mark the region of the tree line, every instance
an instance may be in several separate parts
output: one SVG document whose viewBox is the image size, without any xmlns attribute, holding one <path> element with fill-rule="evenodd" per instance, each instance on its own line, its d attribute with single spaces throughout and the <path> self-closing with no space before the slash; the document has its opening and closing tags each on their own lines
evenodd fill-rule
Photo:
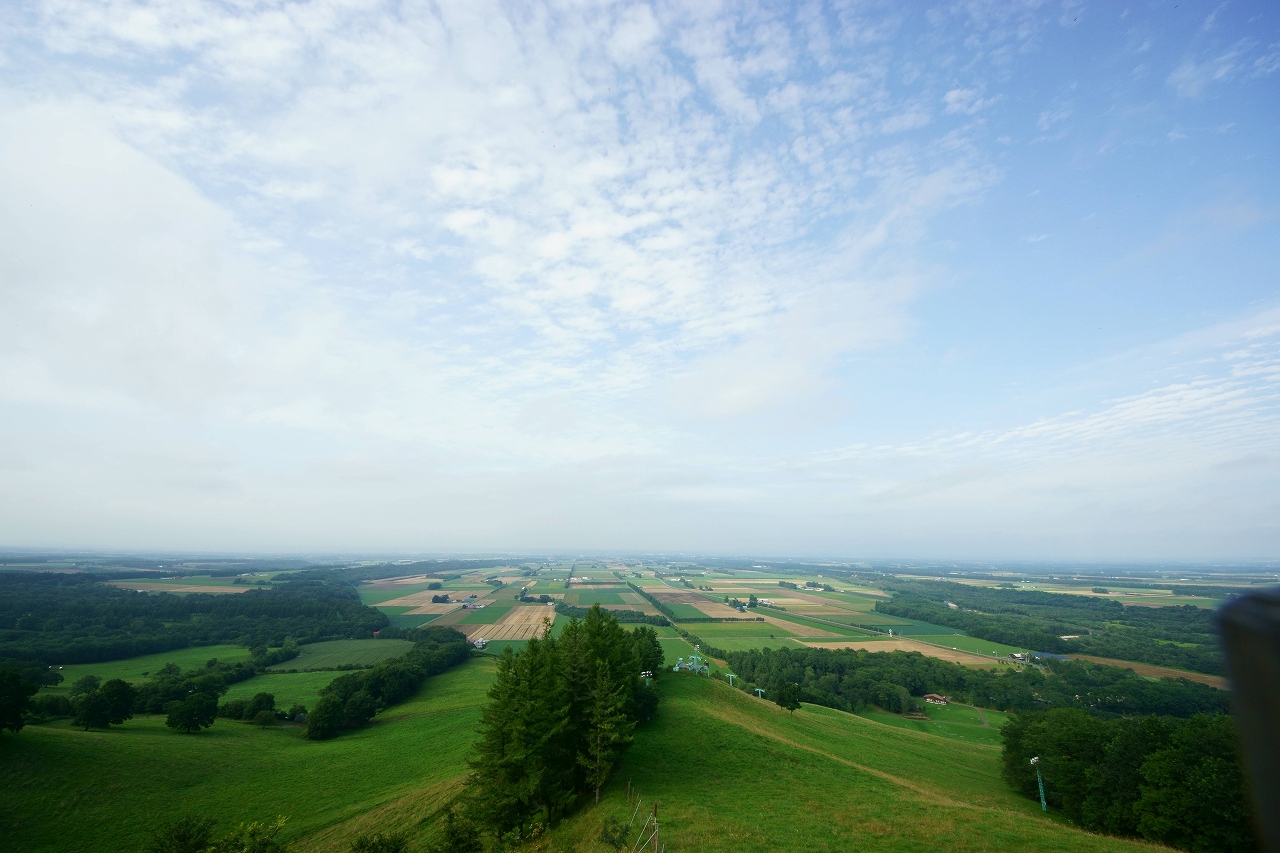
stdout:
<svg viewBox="0 0 1280 853">
<path fill-rule="evenodd" d="M 1185 850 L 1230 853 L 1257 850 L 1250 828 L 1245 784 L 1240 767 L 1234 722 L 1226 715 L 1197 714 L 1185 720 L 1151 715 L 1107 720 L 1081 710 L 1066 708 L 1014 715 L 1003 728 L 1003 774 L 1011 786 L 1025 796 L 1038 800 L 1038 767 L 1047 804 L 1087 830 L 1115 835 L 1137 837 Z"/>
<path fill-rule="evenodd" d="M 642 611 L 610 609 L 610 613 L 619 623 L 636 624 L 647 624 L 665 627 L 671 624 L 666 617 L 647 614 Z M 556 613 L 572 619 L 585 619 L 590 612 L 590 608 L 568 604 L 561 600 L 556 602 L 554 609 Z"/>
<path fill-rule="evenodd" d="M 108 586 L 93 575 L 28 572 L 0 572 L 0 659 L 27 660 L 47 665 L 102 662 L 189 647 L 227 643 L 253 647 L 280 646 L 287 636 L 299 644 L 334 638 L 369 637 L 390 623 L 385 614 L 361 603 L 355 587 L 330 572 L 301 572 L 269 589 L 253 589 L 237 594 L 192 594 L 148 593 Z"/>
<path fill-rule="evenodd" d="M 316 740 L 331 737 L 348 728 L 365 724 L 379 711 L 414 694 L 425 679 L 467 659 L 472 649 L 463 634 L 449 627 L 430 627 L 395 633 L 416 643 L 404 656 L 377 665 L 366 671 L 339 676 L 321 691 L 321 700 L 312 712 L 297 704 L 286 711 L 276 708 L 273 695 L 263 692 L 248 700 L 232 700 L 219 706 L 219 700 L 232 685 L 252 678 L 268 666 L 297 655 L 297 646 L 289 638 L 280 649 L 257 649 L 251 661 L 231 663 L 211 659 L 203 666 L 183 671 L 171 662 L 160 668 L 148 680 L 137 686 L 116 678 L 105 682 L 89 674 L 78 680 L 67 694 L 35 695 L 41 684 L 58 684 L 62 678 L 26 661 L 0 670 L 0 728 L 18 732 L 26 722 L 68 717 L 86 729 L 120 725 L 135 714 L 165 714 L 167 726 L 183 732 L 195 732 L 211 726 L 217 717 L 265 723 L 280 719 L 308 722 L 307 736 Z"/>
<path fill-rule="evenodd" d="M 496 678 L 488 694 L 462 807 L 462 825 L 472 825 L 502 841 L 524 839 L 536 823 L 551 824 L 569 812 L 582 799 L 594 793 L 596 799 L 631 740 L 634 728 L 654 716 L 658 695 L 639 673 L 660 671 L 664 657 L 654 629 L 642 624 L 628 633 L 611 613 L 596 606 L 582 620 L 572 619 L 556 637 L 548 630 L 515 654 L 509 646 L 498 659 Z"/>
<path fill-rule="evenodd" d="M 1048 660 L 1042 667 L 1030 666 L 1017 670 L 996 670 L 968 667 L 911 652 L 872 652 L 848 649 L 770 649 L 730 652 L 704 647 L 704 653 L 725 659 L 738 677 L 736 686 L 748 692 L 760 686 L 770 692 L 792 683 L 798 686 L 801 701 L 858 713 L 871 705 L 895 713 L 906 713 L 918 705 L 917 698 L 927 693 L 946 694 L 972 704 L 1004 710 L 1026 710 L 1045 707 L 1081 708 L 1111 714 L 1158 714 L 1185 718 L 1197 713 L 1227 713 L 1230 696 L 1224 691 L 1183 679 L 1148 680 L 1129 670 L 1082 661 Z"/>
<path fill-rule="evenodd" d="M 896 580 L 881 584 L 895 595 L 890 601 L 875 604 L 878 612 L 955 628 L 974 636 L 1018 647 L 1059 654 L 1086 654 L 1174 667 L 1211 674 L 1222 674 L 1222 660 L 1211 610 L 1190 605 L 1159 607 L 1127 606 L 1119 602 L 1085 595 L 978 587 L 942 581 L 926 582 Z M 1062 640 L 1062 636 L 1080 635 L 1078 639 Z"/>
<path fill-rule="evenodd" d="M 348 729 L 365 725 L 380 711 L 413 695 L 426 679 L 465 661 L 471 655 L 471 647 L 464 634 L 451 627 L 439 626 L 416 629 L 405 632 L 405 637 L 415 641 L 415 645 L 402 656 L 376 665 L 368 670 L 339 676 L 321 690 L 319 702 L 307 716 L 306 738 L 314 739 L 329 739 Z"/>
</svg>

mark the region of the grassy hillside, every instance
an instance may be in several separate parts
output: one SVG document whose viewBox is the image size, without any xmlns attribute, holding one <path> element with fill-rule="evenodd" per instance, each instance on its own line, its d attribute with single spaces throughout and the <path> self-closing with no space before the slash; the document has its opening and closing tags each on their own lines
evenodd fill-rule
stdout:
<svg viewBox="0 0 1280 853">
<path fill-rule="evenodd" d="M 342 666 L 370 666 L 386 660 L 401 656 L 414 646 L 411 641 L 392 639 L 373 639 L 353 640 L 349 639 L 319 642 L 301 646 L 299 656 L 268 668 L 275 671 L 294 670 L 300 671 L 331 669 Z"/>
<path fill-rule="evenodd" d="M 667 851 L 1019 850 L 1108 851 L 1150 849 L 1150 845 L 1090 835 L 1042 815 L 1037 805 L 1014 795 L 999 778 L 997 746 L 901 728 L 809 705 L 792 715 L 712 680 L 665 674 L 659 718 L 640 733 L 600 806 L 583 809 L 528 849 L 603 851 L 596 839 L 605 817 L 625 814 L 625 779 L 631 776 L 647 808 L 657 800 Z M 156 817 L 196 809 L 229 823 L 288 814 L 287 835 L 297 853 L 346 850 L 351 838 L 363 831 L 409 830 L 418 850 L 432 837 L 435 811 L 465 773 L 465 763 L 492 670 L 492 661 L 478 659 L 432 679 L 415 699 L 394 707 L 370 727 L 324 743 L 305 742 L 297 729 L 262 730 L 220 719 L 210 731 L 189 737 L 168 731 L 159 717 L 138 718 L 108 732 L 81 733 L 65 725 L 31 726 L 0 741 L 0 830 L 14 851 L 89 850 L 136 851 Z M 972 726 L 965 709 L 954 708 L 945 724 Z"/>
<path fill-rule="evenodd" d="M 997 747 L 973 744 L 893 727 L 824 708 L 806 706 L 793 715 L 710 680 L 676 676 L 665 680 L 661 721 L 636 739 L 623 769 L 599 807 L 580 812 L 531 849 L 600 851 L 594 840 L 608 815 L 623 816 L 625 780 L 629 775 L 647 805 L 658 802 L 663 841 L 669 851 L 1028 850 L 1088 851 L 1154 849 L 1149 845 L 1091 835 L 1042 816 L 1037 805 L 1014 795 L 999 778 Z"/>
<path fill-rule="evenodd" d="M 0 738 L 0 831 L 6 851 L 139 851 L 158 817 L 194 812 L 216 816 L 225 830 L 240 821 L 289 816 L 286 838 L 308 840 L 298 850 L 314 849 L 335 830 L 339 838 L 393 803 L 394 819 L 415 822 L 442 792 L 440 786 L 462 774 L 492 668 L 489 660 L 477 660 L 430 679 L 416 698 L 392 708 L 369 727 L 328 742 L 304 741 L 301 728 L 258 729 L 250 725 L 219 719 L 210 730 L 194 735 L 180 735 L 165 727 L 163 717 L 140 716 L 108 731 L 81 732 L 65 724 L 26 727 L 19 735 Z M 265 678 L 299 678 L 283 674 L 245 682 L 244 688 L 265 686 Z"/>
<path fill-rule="evenodd" d="M 42 689 L 44 693 L 58 693 L 69 694 L 71 688 L 79 678 L 88 675 L 95 675 L 104 681 L 117 678 L 136 683 L 142 682 L 170 662 L 184 670 L 202 667 L 211 659 L 232 663 L 250 660 L 251 651 L 245 647 L 230 645 L 217 645 L 179 649 L 114 661 L 84 664 L 70 664 L 59 668 L 65 680 L 59 685 Z"/>
</svg>

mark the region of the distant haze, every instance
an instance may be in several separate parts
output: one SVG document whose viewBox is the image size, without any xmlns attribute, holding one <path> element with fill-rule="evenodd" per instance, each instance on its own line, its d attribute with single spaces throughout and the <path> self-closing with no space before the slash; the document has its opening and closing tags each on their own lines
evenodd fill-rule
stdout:
<svg viewBox="0 0 1280 853">
<path fill-rule="evenodd" d="M 810 556 L 1247 560 L 1280 557 L 1280 8 L 1273 4 L 892 3 L 874 4 L 540 4 L 23 0 L 0 20 L 0 546 L 281 552 L 686 551 Z"/>
</svg>

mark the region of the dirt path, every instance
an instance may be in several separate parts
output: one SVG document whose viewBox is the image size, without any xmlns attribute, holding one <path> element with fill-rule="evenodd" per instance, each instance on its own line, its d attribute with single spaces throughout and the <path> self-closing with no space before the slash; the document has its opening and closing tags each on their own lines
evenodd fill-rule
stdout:
<svg viewBox="0 0 1280 853">
<path fill-rule="evenodd" d="M 975 706 L 971 706 L 976 710 L 979 716 L 984 727 L 991 727 L 981 708 Z"/>
</svg>

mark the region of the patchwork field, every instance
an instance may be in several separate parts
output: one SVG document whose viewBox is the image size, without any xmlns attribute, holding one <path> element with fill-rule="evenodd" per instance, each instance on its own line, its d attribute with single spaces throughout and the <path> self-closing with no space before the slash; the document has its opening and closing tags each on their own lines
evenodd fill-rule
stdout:
<svg viewBox="0 0 1280 853">
<path fill-rule="evenodd" d="M 483 625 L 492 624 L 502 619 L 517 603 L 513 600 L 501 600 L 486 604 L 482 609 L 468 609 L 462 617 L 455 620 L 454 624 L 463 625 Z"/>
<path fill-rule="evenodd" d="M 543 605 L 522 605 L 511 608 L 497 623 L 481 625 L 457 623 L 466 631 L 468 639 L 482 637 L 487 640 L 527 640 L 541 634 L 544 620 L 550 620 L 554 623 L 557 615 L 553 608 Z"/>
<path fill-rule="evenodd" d="M 367 666 L 400 656 L 413 646 L 412 641 L 392 639 L 373 639 L 369 640 L 337 640 L 301 645 L 299 657 L 268 667 L 269 671 L 294 670 L 315 670 L 332 669 L 342 666 Z"/>
<path fill-rule="evenodd" d="M 580 606 L 603 605 L 622 605 L 626 602 L 621 594 L 629 591 L 622 589 L 598 588 L 600 589 L 589 589 L 571 590 L 565 594 L 564 599 L 567 603 Z"/>
</svg>

